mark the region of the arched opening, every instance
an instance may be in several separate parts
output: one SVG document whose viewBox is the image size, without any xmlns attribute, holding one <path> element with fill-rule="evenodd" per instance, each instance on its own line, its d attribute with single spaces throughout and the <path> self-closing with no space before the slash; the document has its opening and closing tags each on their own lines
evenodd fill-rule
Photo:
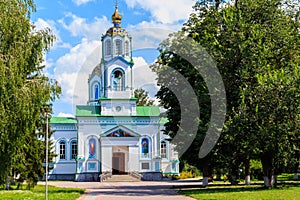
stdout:
<svg viewBox="0 0 300 200">
<path fill-rule="evenodd" d="M 111 55 L 111 41 L 109 40 L 108 39 L 105 43 L 105 54 L 106 56 Z"/>
<path fill-rule="evenodd" d="M 166 159 L 167 157 L 167 143 L 164 141 L 162 141 L 161 144 L 161 149 L 160 147 L 161 151 L 161 158 Z"/>
<path fill-rule="evenodd" d="M 112 84 L 113 82 L 112 86 L 113 84 L 113 90 L 117 91 L 121 91 L 124 90 L 123 83 L 124 85 L 123 80 L 124 82 L 123 78 L 124 79 L 122 71 L 118 70 L 117 70 L 113 72 L 113 76 L 112 79 L 113 77 Z"/>
<path fill-rule="evenodd" d="M 94 87 L 94 99 L 97 100 L 99 99 L 99 86 L 97 83 Z"/>
<path fill-rule="evenodd" d="M 61 141 L 59 144 L 59 158 L 62 159 L 66 159 L 66 142 L 65 141 Z"/>
<path fill-rule="evenodd" d="M 119 39 L 115 41 L 116 50 L 116 54 L 117 56 L 122 55 L 122 48 L 121 39 L 120 41 Z"/>
<path fill-rule="evenodd" d="M 71 158 L 72 160 L 76 159 L 77 155 L 77 150 L 78 152 L 77 147 L 77 141 L 72 141 L 71 144 Z"/>
<path fill-rule="evenodd" d="M 129 56 L 129 43 L 127 40 L 125 43 L 125 56 Z"/>
</svg>

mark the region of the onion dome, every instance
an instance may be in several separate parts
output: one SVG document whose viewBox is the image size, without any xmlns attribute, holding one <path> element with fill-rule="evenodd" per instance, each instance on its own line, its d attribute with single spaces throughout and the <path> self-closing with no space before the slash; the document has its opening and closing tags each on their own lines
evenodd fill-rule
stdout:
<svg viewBox="0 0 300 200">
<path fill-rule="evenodd" d="M 118 8 L 118 4 L 116 4 L 115 10 L 112 16 L 112 20 L 114 24 L 114 26 L 119 26 L 121 22 L 122 18 L 122 15 L 119 13 Z"/>
</svg>

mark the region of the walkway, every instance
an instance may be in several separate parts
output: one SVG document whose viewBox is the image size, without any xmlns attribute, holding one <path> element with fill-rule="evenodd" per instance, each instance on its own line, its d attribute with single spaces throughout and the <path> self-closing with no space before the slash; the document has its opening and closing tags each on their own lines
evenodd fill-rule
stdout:
<svg viewBox="0 0 300 200">
<path fill-rule="evenodd" d="M 154 182 L 150 181 L 132 182 L 79 182 L 49 182 L 49 185 L 60 187 L 83 188 L 87 191 L 77 200 L 158 200 L 192 200 L 193 198 L 188 197 L 177 194 L 176 191 L 171 189 L 172 186 L 175 186 L 189 184 L 190 186 L 191 182 L 186 183 L 184 182 L 170 181 Z M 195 182 L 191 184 L 199 184 L 201 182 Z"/>
</svg>

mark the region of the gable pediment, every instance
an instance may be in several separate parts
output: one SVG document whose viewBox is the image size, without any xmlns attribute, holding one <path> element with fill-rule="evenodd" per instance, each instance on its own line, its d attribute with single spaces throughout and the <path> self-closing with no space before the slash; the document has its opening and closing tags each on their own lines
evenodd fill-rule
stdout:
<svg viewBox="0 0 300 200">
<path fill-rule="evenodd" d="M 139 137 L 140 135 L 129 129 L 123 126 L 120 126 L 113 128 L 102 134 L 102 137 Z"/>
</svg>

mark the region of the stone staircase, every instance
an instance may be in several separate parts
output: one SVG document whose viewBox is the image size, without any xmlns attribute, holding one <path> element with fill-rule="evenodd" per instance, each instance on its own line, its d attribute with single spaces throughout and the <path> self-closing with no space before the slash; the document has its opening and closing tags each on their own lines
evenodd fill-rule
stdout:
<svg viewBox="0 0 300 200">
<path fill-rule="evenodd" d="M 112 175 L 111 178 L 106 179 L 105 182 L 138 182 L 141 180 L 139 179 L 138 179 L 132 176 L 128 175 Z"/>
</svg>

